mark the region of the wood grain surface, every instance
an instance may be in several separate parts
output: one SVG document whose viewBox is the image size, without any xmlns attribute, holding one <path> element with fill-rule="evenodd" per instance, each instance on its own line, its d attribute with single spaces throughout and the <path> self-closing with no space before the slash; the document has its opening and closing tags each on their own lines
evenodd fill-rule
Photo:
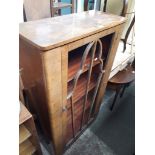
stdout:
<svg viewBox="0 0 155 155">
<path fill-rule="evenodd" d="M 20 37 L 24 39 L 35 46 L 41 50 L 48 50 L 77 40 L 99 32 L 118 25 L 125 22 L 125 18 L 123 17 L 118 16 L 97 11 L 92 10 L 90 11 L 66 15 L 58 17 L 42 19 L 43 20 L 32 21 L 24 23 L 19 24 L 19 29 Z"/>
</svg>

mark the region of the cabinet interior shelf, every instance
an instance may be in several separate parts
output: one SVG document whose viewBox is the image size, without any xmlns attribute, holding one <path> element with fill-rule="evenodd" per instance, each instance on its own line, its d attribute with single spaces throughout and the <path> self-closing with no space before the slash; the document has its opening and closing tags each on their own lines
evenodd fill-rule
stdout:
<svg viewBox="0 0 155 155">
<path fill-rule="evenodd" d="M 68 69 L 68 82 L 72 80 L 73 80 L 74 77 L 77 72 L 80 68 L 81 61 L 82 57 L 83 51 L 76 50 L 76 51 L 71 53 L 69 58 Z M 85 62 L 84 67 L 83 73 L 87 71 L 89 69 L 89 65 L 91 60 L 91 58 L 89 54 Z M 98 52 L 97 51 L 94 58 L 93 67 L 100 63 L 100 62 L 97 57 Z"/>
<path fill-rule="evenodd" d="M 89 73 L 85 72 L 87 73 L 82 74 L 77 83 L 77 86 L 73 95 L 73 100 L 74 104 L 76 102 L 84 96 L 86 91 L 87 79 L 87 74 Z M 92 74 L 89 85 L 88 92 L 92 90 L 96 85 L 96 78 L 95 73 L 93 76 Z M 73 80 L 69 82 L 68 85 L 68 95 L 72 93 L 73 85 Z"/>
</svg>

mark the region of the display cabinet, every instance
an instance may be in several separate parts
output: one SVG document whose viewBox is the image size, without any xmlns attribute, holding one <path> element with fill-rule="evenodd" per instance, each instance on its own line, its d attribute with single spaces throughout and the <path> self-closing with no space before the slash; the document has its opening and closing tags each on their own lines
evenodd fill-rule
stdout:
<svg viewBox="0 0 155 155">
<path fill-rule="evenodd" d="M 21 75 L 26 93 L 31 104 L 31 108 L 38 118 L 45 134 L 48 139 L 53 142 L 56 154 L 59 155 L 78 138 L 81 133 L 94 121 L 98 113 L 103 97 L 112 65 L 125 21 L 125 18 L 96 11 L 89 11 L 80 13 L 51 18 L 30 22 L 20 24 L 20 66 L 23 70 Z"/>
</svg>

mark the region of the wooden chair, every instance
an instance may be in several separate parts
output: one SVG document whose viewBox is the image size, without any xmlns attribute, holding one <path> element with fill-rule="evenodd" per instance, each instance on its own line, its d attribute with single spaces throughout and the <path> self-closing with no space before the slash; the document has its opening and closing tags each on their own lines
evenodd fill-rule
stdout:
<svg viewBox="0 0 155 155">
<path fill-rule="evenodd" d="M 133 14 L 134 14 L 133 10 L 132 12 L 129 11 L 131 6 L 131 3 L 129 6 L 129 2 L 132 3 L 131 1 L 133 0 L 104 0 L 104 4 L 103 11 L 105 12 L 112 13 L 118 15 L 126 17 L 125 16 L 129 19 L 128 20 L 126 26 L 128 28 L 125 28 L 123 33 L 122 36 L 121 40 L 123 43 L 123 52 L 125 52 L 126 48 L 127 41 L 130 33 L 132 29 L 135 22 L 135 15 L 131 17 L 130 17 L 126 15 Z"/>
<path fill-rule="evenodd" d="M 66 8 L 70 7 L 72 8 L 71 11 L 73 14 L 74 10 L 74 0 L 71 0 L 71 3 L 64 3 L 60 1 L 62 0 L 58 0 L 58 2 L 56 2 L 53 0 L 24 0 L 23 10 L 23 14 L 24 22 L 29 21 L 36 20 L 44 18 L 54 17 L 55 14 L 58 10 L 58 14 L 61 15 L 61 10 L 62 8 Z"/>
<path fill-rule="evenodd" d="M 130 24 L 126 32 L 125 37 L 120 40 L 122 41 L 124 46 L 123 47 L 123 52 L 125 52 L 128 38 L 131 31 L 135 23 L 135 15 L 134 15 Z"/>
<path fill-rule="evenodd" d="M 51 17 L 51 7 L 50 0 L 24 0 L 23 7 L 23 14 L 25 23 L 27 21 L 29 21 L 36 20 L 44 18 L 47 18 Z"/>
<path fill-rule="evenodd" d="M 113 89 L 115 92 L 115 94 L 113 102 L 110 108 L 112 111 L 114 107 L 114 106 L 119 95 L 122 97 L 124 93 L 126 88 L 133 82 L 135 77 L 134 73 L 134 69 L 133 65 L 126 65 L 128 66 L 124 69 L 120 71 L 109 80 L 108 84 L 108 88 Z M 129 0 L 105 0 L 104 3 L 103 11 L 105 12 L 112 13 L 117 15 L 124 16 L 124 17 L 128 15 L 129 8 L 127 8 L 131 6 L 131 5 L 129 6 Z M 126 27 L 124 30 L 124 36 L 123 34 L 121 40 L 123 43 L 123 48 L 122 52 L 124 53 L 126 49 L 126 46 L 129 35 L 132 29 L 135 22 L 135 15 L 132 16 L 130 20 L 129 17 L 127 22 Z M 131 12 L 131 14 L 133 13 L 135 12 Z M 131 1 L 130 2 L 131 4 Z"/>
<path fill-rule="evenodd" d="M 113 89 L 115 92 L 115 96 L 112 104 L 110 108 L 112 111 L 114 107 L 114 106 L 119 95 L 121 96 L 119 97 L 123 97 L 123 95 L 125 91 L 126 88 L 134 81 L 135 77 L 135 73 L 134 69 L 135 71 L 134 62 L 136 61 L 133 61 L 133 63 L 128 65 L 126 68 L 121 71 L 120 71 L 113 77 L 109 80 L 108 84 L 108 88 Z"/>
<path fill-rule="evenodd" d="M 103 11 L 106 12 L 112 13 L 115 14 L 122 16 L 125 16 L 127 12 L 128 4 L 128 0 L 105 0 L 104 3 Z"/>
<path fill-rule="evenodd" d="M 53 18 L 57 10 L 58 12 L 58 14 L 61 15 L 61 9 L 70 7 L 71 9 L 71 13 L 74 13 L 74 6 L 75 8 L 74 0 L 71 0 L 71 3 L 65 3 L 60 1 L 62 0 L 58 0 L 57 2 L 54 0 L 49 0 L 51 5 L 51 14 Z"/>
</svg>

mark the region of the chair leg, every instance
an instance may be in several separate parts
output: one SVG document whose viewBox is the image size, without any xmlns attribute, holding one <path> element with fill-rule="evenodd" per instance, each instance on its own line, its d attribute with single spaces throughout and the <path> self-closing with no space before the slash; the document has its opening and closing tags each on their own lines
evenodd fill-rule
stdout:
<svg viewBox="0 0 155 155">
<path fill-rule="evenodd" d="M 117 89 L 115 95 L 113 102 L 110 108 L 111 112 L 113 110 L 115 103 L 119 94 L 120 90 L 121 89 Z"/>
<path fill-rule="evenodd" d="M 125 91 L 126 88 L 130 86 L 131 83 L 126 83 L 128 84 L 125 84 L 122 91 L 120 95 L 120 97 L 123 97 L 123 95 Z"/>
<path fill-rule="evenodd" d="M 125 85 L 124 85 L 121 93 L 120 94 L 120 98 L 122 98 L 124 94 L 125 90 L 127 86 Z"/>
</svg>

